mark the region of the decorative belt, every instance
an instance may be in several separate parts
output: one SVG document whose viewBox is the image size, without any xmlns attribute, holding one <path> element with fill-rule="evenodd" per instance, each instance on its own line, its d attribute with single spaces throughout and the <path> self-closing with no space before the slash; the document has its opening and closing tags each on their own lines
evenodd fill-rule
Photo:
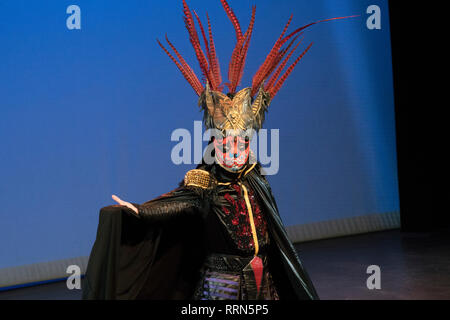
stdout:
<svg viewBox="0 0 450 320">
<path fill-rule="evenodd" d="M 211 254 L 207 256 L 205 261 L 205 265 L 208 269 L 212 269 L 216 271 L 235 272 L 242 272 L 245 268 L 254 258 L 254 256 L 243 257 L 238 255 L 220 254 Z M 262 264 L 264 267 L 267 263 L 267 255 L 257 255 L 262 260 Z"/>
<path fill-rule="evenodd" d="M 246 299 L 258 299 L 263 279 L 263 270 L 267 263 L 267 256 L 263 255 L 246 257 L 236 255 L 220 254 L 212 254 L 206 257 L 204 265 L 206 271 L 204 275 L 203 283 L 201 291 L 202 299 L 237 299 L 242 298 L 243 293 L 243 289 L 245 293 Z"/>
</svg>

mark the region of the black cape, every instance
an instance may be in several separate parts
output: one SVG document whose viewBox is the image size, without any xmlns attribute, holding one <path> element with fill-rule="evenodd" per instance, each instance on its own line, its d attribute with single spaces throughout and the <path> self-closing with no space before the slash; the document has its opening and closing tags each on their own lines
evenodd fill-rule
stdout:
<svg viewBox="0 0 450 320">
<path fill-rule="evenodd" d="M 83 291 L 82 299 L 154 299 L 159 300 L 190 299 L 198 279 L 197 274 L 206 255 L 200 250 L 202 238 L 202 224 L 196 219 L 201 219 L 209 212 L 204 212 L 199 215 L 182 215 L 175 222 L 163 223 L 148 223 L 136 217 L 130 209 L 122 206 L 110 206 L 101 208 L 96 240 L 92 249 L 82 287 Z M 302 265 L 295 249 L 289 240 L 268 182 L 260 173 L 260 166 L 258 165 L 241 179 L 246 180 L 260 200 L 260 204 L 265 213 L 269 234 L 271 240 L 267 254 L 270 261 L 277 261 L 271 267 L 270 271 L 275 282 L 280 299 L 294 300 L 305 299 L 319 299 L 316 291 L 308 275 Z M 196 197 L 200 197 L 207 202 L 210 195 L 206 193 L 198 193 L 182 186 L 168 195 L 150 201 L 155 204 L 176 197 L 177 201 L 189 201 Z M 199 168 L 208 171 L 214 176 L 217 165 L 200 165 Z"/>
</svg>

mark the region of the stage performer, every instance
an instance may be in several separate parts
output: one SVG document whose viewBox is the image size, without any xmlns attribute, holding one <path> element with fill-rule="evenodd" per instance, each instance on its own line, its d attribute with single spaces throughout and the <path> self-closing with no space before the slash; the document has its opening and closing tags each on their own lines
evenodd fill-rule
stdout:
<svg viewBox="0 0 450 320">
<path fill-rule="evenodd" d="M 201 81 L 166 36 L 166 39 L 174 55 L 158 41 L 159 45 L 173 61 L 199 97 L 199 105 L 204 111 L 205 128 L 215 130 L 210 142 L 214 161 L 205 161 L 187 173 L 178 188 L 140 205 L 130 203 L 113 196 L 119 204 L 101 209 L 96 240 L 91 253 L 83 286 L 83 299 L 158 299 L 239 300 L 318 299 L 318 295 L 287 234 L 270 187 L 250 149 L 252 134 L 261 128 L 269 105 L 295 66 L 310 48 L 310 43 L 286 69 L 288 61 L 299 46 L 303 30 L 319 21 L 307 25 L 286 33 L 293 17 L 291 16 L 266 58 L 253 77 L 251 86 L 238 91 L 254 26 L 255 10 L 253 6 L 249 25 L 245 33 L 226 0 L 220 0 L 235 30 L 236 42 L 229 65 L 227 82 L 222 82 L 209 16 L 205 29 L 195 11 L 191 11 L 183 0 L 184 19 L 203 77 Z M 197 34 L 196 23 L 201 32 Z"/>
</svg>

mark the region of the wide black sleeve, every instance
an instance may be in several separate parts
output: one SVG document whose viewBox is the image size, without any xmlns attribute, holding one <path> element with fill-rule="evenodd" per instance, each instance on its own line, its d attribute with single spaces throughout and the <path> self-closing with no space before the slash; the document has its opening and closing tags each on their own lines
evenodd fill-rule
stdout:
<svg viewBox="0 0 450 320">
<path fill-rule="evenodd" d="M 134 205 L 139 208 L 139 214 L 124 206 L 115 205 L 102 208 L 100 212 L 97 236 L 91 252 L 87 269 L 83 282 L 83 299 L 188 299 L 194 290 L 197 279 L 197 271 L 200 267 L 204 257 L 202 238 L 202 232 L 201 214 L 208 212 L 206 206 L 208 202 L 202 191 L 185 187 L 181 187 L 160 197 L 139 205 Z M 154 223 L 165 221 L 169 223 Z"/>
<path fill-rule="evenodd" d="M 148 222 L 161 222 L 172 221 L 175 219 L 182 217 L 196 216 L 205 214 L 208 209 L 208 202 L 202 190 L 195 187 L 182 186 L 155 199 L 146 202 L 140 205 L 137 205 L 138 213 L 136 216 Z"/>
</svg>

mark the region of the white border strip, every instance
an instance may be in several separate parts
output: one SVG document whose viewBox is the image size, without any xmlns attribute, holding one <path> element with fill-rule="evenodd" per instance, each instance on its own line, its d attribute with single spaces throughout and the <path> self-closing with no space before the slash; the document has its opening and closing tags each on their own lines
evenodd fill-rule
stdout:
<svg viewBox="0 0 450 320">
<path fill-rule="evenodd" d="M 71 265 L 77 265 L 81 268 L 81 273 L 84 274 L 87 266 L 88 257 L 78 257 L 76 258 L 72 258 L 53 261 L 13 267 L 4 268 L 0 269 L 0 289 L 7 287 L 24 285 L 36 282 L 49 281 L 64 278 L 70 276 L 70 274 L 66 273 L 67 267 Z"/>
<path fill-rule="evenodd" d="M 324 221 L 313 223 L 285 227 L 291 241 L 294 243 L 331 238 L 366 233 L 400 228 L 400 216 L 399 212 L 387 212 L 389 213 L 377 214 L 372 214 L 360 216 Z"/>
</svg>

